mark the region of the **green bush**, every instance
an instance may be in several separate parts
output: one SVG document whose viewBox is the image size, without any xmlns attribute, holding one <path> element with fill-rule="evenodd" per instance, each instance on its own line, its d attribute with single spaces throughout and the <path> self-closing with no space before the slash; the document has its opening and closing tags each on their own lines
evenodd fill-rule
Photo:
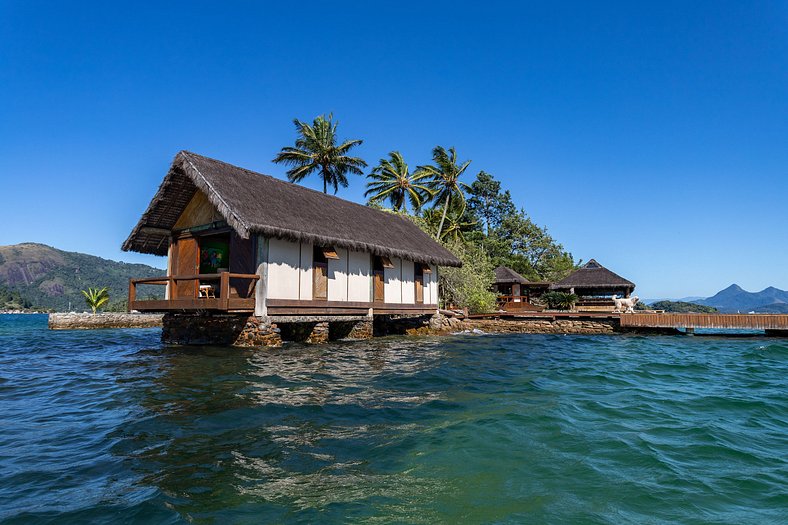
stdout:
<svg viewBox="0 0 788 525">
<path fill-rule="evenodd" d="M 544 294 L 541 298 L 543 301 L 547 303 L 549 309 L 558 310 L 571 310 L 578 300 L 578 296 L 574 294 L 563 292 L 552 291 Z"/>
<path fill-rule="evenodd" d="M 440 275 L 440 288 L 443 304 L 448 305 L 452 304 L 461 308 L 467 308 L 472 313 L 484 313 L 494 311 L 496 306 L 496 294 L 490 290 L 495 279 L 494 268 L 491 260 L 484 250 L 476 245 L 457 239 L 445 243 L 446 248 L 453 252 L 463 263 L 462 268 L 442 267 Z"/>
</svg>

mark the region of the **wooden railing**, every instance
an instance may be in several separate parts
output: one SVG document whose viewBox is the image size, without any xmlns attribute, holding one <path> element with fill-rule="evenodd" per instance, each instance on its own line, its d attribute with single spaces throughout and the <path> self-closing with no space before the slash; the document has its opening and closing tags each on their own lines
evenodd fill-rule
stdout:
<svg viewBox="0 0 788 525">
<path fill-rule="evenodd" d="M 529 301 L 529 297 L 520 295 L 504 295 L 497 298 L 499 308 L 508 311 L 517 310 L 540 311 L 544 308 L 531 304 Z"/>
<path fill-rule="evenodd" d="M 260 276 L 256 274 L 246 274 L 226 272 L 216 274 L 176 275 L 150 278 L 130 279 L 129 286 L 128 309 L 144 311 L 187 310 L 197 310 L 208 309 L 229 311 L 236 310 L 254 310 L 254 292 Z M 159 285 L 168 286 L 168 298 L 161 300 L 137 300 L 137 285 Z M 215 297 L 199 297 L 199 283 L 218 282 L 218 287 L 213 289 Z M 185 282 L 193 282 L 193 293 L 179 296 L 178 289 Z M 250 282 L 242 294 L 238 292 L 238 286 L 231 287 L 231 281 L 241 280 Z"/>
<path fill-rule="evenodd" d="M 510 302 L 514 302 L 518 299 L 521 300 L 517 302 L 528 302 L 528 296 L 516 295 L 501 295 L 497 297 L 499 303 L 504 304 Z"/>
</svg>

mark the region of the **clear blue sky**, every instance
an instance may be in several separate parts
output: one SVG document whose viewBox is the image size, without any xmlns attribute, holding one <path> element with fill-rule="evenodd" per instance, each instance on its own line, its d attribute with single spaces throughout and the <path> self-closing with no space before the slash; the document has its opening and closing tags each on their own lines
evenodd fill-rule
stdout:
<svg viewBox="0 0 788 525">
<path fill-rule="evenodd" d="M 275 153 L 295 139 L 291 121 L 333 111 L 344 137 L 365 139 L 357 153 L 372 163 L 392 149 L 400 149 L 411 166 L 427 162 L 433 145 L 456 146 L 461 157 L 472 159 L 472 174 L 484 169 L 499 178 L 536 222 L 542 224 L 579 259 L 594 258 L 637 283 L 640 297 L 706 296 L 734 282 L 752 291 L 769 286 L 788 287 L 788 2 L 533 2 L 359 3 L 167 2 L 42 2 L 0 0 L 0 174 L 4 221 L 0 231 L 0 244 L 34 241 L 115 259 L 163 265 L 163 259 L 120 252 L 119 246 L 149 202 L 177 150 L 187 149 L 282 178 L 286 168 L 270 163 Z M 363 180 L 358 177 L 340 196 L 362 201 Z"/>
</svg>

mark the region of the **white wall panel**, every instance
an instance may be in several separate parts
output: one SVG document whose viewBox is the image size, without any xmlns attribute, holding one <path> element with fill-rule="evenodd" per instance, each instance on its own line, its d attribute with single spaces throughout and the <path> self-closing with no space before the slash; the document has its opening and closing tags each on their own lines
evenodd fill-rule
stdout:
<svg viewBox="0 0 788 525">
<path fill-rule="evenodd" d="M 415 284 L 414 280 L 415 276 L 415 265 L 413 261 L 407 260 L 402 260 L 402 302 L 408 304 L 415 304 Z"/>
<path fill-rule="evenodd" d="M 384 273 L 385 284 L 384 287 L 384 299 L 386 303 L 400 304 L 402 301 L 402 291 L 401 272 L 402 262 L 400 258 L 390 258 L 393 268 L 385 268 Z"/>
<path fill-rule="evenodd" d="M 336 252 L 340 259 L 328 259 L 328 301 L 347 301 L 348 284 L 347 277 L 348 255 L 348 250 L 340 248 L 336 248 Z"/>
<path fill-rule="evenodd" d="M 269 242 L 268 267 L 268 298 L 281 299 L 299 299 L 299 266 L 300 244 L 279 239 L 271 238 Z"/>
<path fill-rule="evenodd" d="M 299 275 L 300 283 L 300 300 L 313 300 L 313 275 L 312 271 L 313 255 L 313 245 L 309 243 L 300 243 L 300 250 L 301 254 L 300 259 Z"/>
<path fill-rule="evenodd" d="M 425 275 L 425 286 L 427 289 L 428 293 L 425 293 L 425 299 L 429 298 L 429 301 L 424 301 L 433 304 L 437 304 L 439 295 L 438 290 L 438 267 L 435 265 L 430 265 L 431 273 Z"/>
<path fill-rule="evenodd" d="M 371 301 L 371 258 L 369 253 L 353 251 L 351 249 L 348 253 L 348 301 L 356 301 L 367 302 Z"/>
</svg>

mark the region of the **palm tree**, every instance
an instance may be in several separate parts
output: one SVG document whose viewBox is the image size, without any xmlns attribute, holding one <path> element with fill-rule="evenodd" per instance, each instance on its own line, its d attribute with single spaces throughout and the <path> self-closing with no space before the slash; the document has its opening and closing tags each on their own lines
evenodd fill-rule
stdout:
<svg viewBox="0 0 788 525">
<path fill-rule="evenodd" d="M 83 290 L 81 292 L 85 297 L 86 303 L 92 310 L 94 315 L 99 308 L 109 301 L 108 287 L 105 287 L 101 289 L 94 289 L 89 287 L 87 291 Z"/>
<path fill-rule="evenodd" d="M 448 152 L 441 146 L 436 146 L 433 150 L 434 165 L 421 166 L 417 167 L 416 176 L 429 179 L 427 183 L 436 202 L 443 202 L 443 211 L 441 220 L 436 237 L 440 240 L 447 212 L 453 199 L 464 205 L 465 200 L 464 189 L 470 189 L 468 185 L 458 180 L 470 164 L 470 159 L 458 165 L 456 150 L 453 146 Z"/>
<path fill-rule="evenodd" d="M 367 163 L 360 158 L 346 155 L 350 150 L 364 141 L 358 139 L 345 141 L 338 145 L 336 134 L 338 123 L 332 121 L 333 115 L 329 114 L 327 118 L 322 115 L 314 119 L 312 126 L 295 118 L 294 123 L 298 136 L 294 147 L 283 147 L 272 161 L 293 167 L 287 171 L 288 179 L 292 182 L 298 182 L 317 171 L 323 181 L 324 193 L 327 193 L 328 185 L 332 185 L 335 193 L 340 185 L 344 188 L 348 186 L 347 173 L 362 175 Z"/>
<path fill-rule="evenodd" d="M 397 151 L 389 152 L 389 159 L 381 158 L 379 163 L 367 177 L 371 180 L 367 184 L 368 189 L 365 193 L 365 197 L 372 195 L 370 202 L 376 202 L 388 199 L 394 210 L 398 211 L 407 210 L 406 198 L 415 212 L 420 208 L 425 198 L 431 194 L 428 186 L 418 183 L 426 176 L 417 176 L 411 173 L 401 154 Z"/>
<path fill-rule="evenodd" d="M 440 236 L 438 239 L 446 241 L 453 240 L 464 240 L 466 232 L 476 226 L 477 222 L 469 220 L 465 213 L 465 206 L 462 206 L 457 209 L 451 208 L 445 217 L 444 226 Z M 428 230 L 436 233 L 438 224 L 442 218 L 442 210 L 433 209 L 423 211 L 422 219 L 426 225 Z"/>
</svg>

